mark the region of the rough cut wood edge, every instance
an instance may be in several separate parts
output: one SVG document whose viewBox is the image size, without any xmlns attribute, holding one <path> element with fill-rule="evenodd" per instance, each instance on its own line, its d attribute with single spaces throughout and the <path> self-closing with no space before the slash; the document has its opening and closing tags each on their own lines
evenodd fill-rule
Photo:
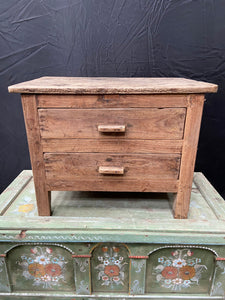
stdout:
<svg viewBox="0 0 225 300">
<path fill-rule="evenodd" d="M 21 93 L 56 94 L 157 94 L 168 93 L 172 94 L 183 93 L 211 93 L 217 91 L 218 86 L 214 84 L 204 82 L 181 78 L 128 78 L 106 77 L 43 77 L 38 79 L 33 80 L 13 85 L 8 88 L 9 92 Z"/>
<path fill-rule="evenodd" d="M 182 219 L 187 218 L 190 202 L 190 198 L 193 178 L 195 162 L 200 129 L 202 112 L 203 108 L 204 100 L 204 95 L 192 95 L 189 100 L 189 104 L 187 108 L 186 121 L 185 120 L 184 138 L 180 169 L 180 174 L 177 194 L 175 198 L 173 207 L 174 213 L 174 218 Z"/>
<path fill-rule="evenodd" d="M 195 173 L 194 176 L 194 182 L 201 193 L 205 199 L 211 209 L 219 220 L 225 220 L 225 202 L 224 200 L 206 178 L 202 173 Z"/>
<path fill-rule="evenodd" d="M 22 171 L 14 180 L 2 193 L 0 196 L 0 215 L 4 215 L 4 214 L 20 193 L 26 186 L 31 180 L 33 178 L 32 173 L 32 171 Z"/>
<path fill-rule="evenodd" d="M 123 139 L 118 140 L 114 139 L 106 139 L 102 140 L 94 139 L 42 139 L 42 146 L 44 152 L 54 152 L 61 153 L 74 152 L 78 152 L 89 153 L 87 152 L 96 153 L 101 153 L 104 148 L 104 153 L 153 153 L 175 153 L 179 154 L 181 153 L 183 141 L 181 140 L 147 140 Z"/>
<path fill-rule="evenodd" d="M 36 99 L 35 95 L 22 95 L 22 100 L 23 110 L 26 128 L 30 154 L 31 161 L 33 173 L 33 177 L 35 185 L 36 198 L 37 200 L 38 212 L 40 216 L 50 216 L 51 210 L 50 196 L 50 192 L 46 188 L 45 181 L 45 177 L 43 155 L 43 151 L 41 143 L 40 131 L 39 126 L 39 120 L 37 108 L 36 103 Z"/>
<path fill-rule="evenodd" d="M 38 108 L 78 108 L 76 109 L 94 108 L 98 109 L 105 108 L 127 108 L 150 107 L 154 108 L 173 107 L 186 107 L 188 103 L 187 95 L 181 94 L 176 94 L 170 95 L 166 94 L 152 95 L 122 95 L 118 94 L 106 95 L 56 95 L 37 94 L 37 102 Z"/>
</svg>

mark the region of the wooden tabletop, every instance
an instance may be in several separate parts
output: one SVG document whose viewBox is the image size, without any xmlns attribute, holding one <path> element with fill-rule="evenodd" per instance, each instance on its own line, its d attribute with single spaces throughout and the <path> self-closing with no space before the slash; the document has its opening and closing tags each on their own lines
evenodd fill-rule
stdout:
<svg viewBox="0 0 225 300">
<path fill-rule="evenodd" d="M 27 93 L 50 94 L 165 94 L 202 93 L 213 93 L 217 91 L 218 85 L 194 80 L 179 78 L 129 78 L 107 77 L 42 77 L 33 80 L 13 85 L 8 87 L 9 93 Z"/>
</svg>

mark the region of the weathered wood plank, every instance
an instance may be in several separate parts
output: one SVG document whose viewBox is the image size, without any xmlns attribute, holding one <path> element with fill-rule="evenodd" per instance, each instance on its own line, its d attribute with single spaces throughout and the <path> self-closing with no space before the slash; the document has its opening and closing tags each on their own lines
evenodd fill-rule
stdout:
<svg viewBox="0 0 225 300">
<path fill-rule="evenodd" d="M 115 217 L 110 218 L 104 217 L 106 218 L 91 217 L 82 217 L 84 218 L 76 217 L 65 218 L 65 216 L 61 217 L 40 217 L 40 216 L 29 218 L 20 217 L 12 219 L 12 217 L 3 217 L 5 221 L 0 223 L 0 229 L 5 231 L 0 233 L 1 239 L 4 238 L 4 233 L 9 233 L 14 230 L 19 233 L 23 230 L 25 230 L 24 236 L 14 236 L 15 239 L 25 239 L 27 235 L 31 234 L 34 229 L 37 235 L 45 231 L 46 235 L 53 233 L 58 234 L 60 228 L 60 232 L 64 232 L 68 230 L 69 234 L 82 230 L 82 234 L 87 233 L 93 233 L 100 234 L 98 233 L 112 234 L 112 233 L 120 235 L 121 237 L 126 234 L 121 229 L 126 228 L 127 233 L 134 234 L 140 233 L 142 235 L 153 233 L 167 236 L 171 233 L 175 235 L 179 234 L 183 235 L 185 242 L 185 235 L 189 233 L 198 236 L 200 242 L 201 240 L 201 234 L 222 234 L 224 239 L 225 230 L 224 221 L 206 220 L 193 220 L 183 219 L 185 220 L 173 219 L 168 220 L 166 219 L 153 219 L 137 220 L 129 218 L 123 218 L 123 219 Z M 160 241 L 160 235 L 157 240 Z"/>
<path fill-rule="evenodd" d="M 173 193 L 177 191 L 178 181 L 174 179 L 174 180 L 165 179 L 161 180 L 130 180 L 126 179 L 122 181 L 116 179 L 110 178 L 110 179 L 106 178 L 93 180 L 93 179 L 84 181 L 84 179 L 78 180 L 66 180 L 48 179 L 46 184 L 48 189 L 52 190 L 63 191 L 106 191 L 106 187 L 111 192 L 155 192 L 159 193 L 163 190 L 166 192 Z"/>
<path fill-rule="evenodd" d="M 20 192 L 15 199 L 4 213 L 4 216 L 12 216 L 12 218 L 16 216 L 16 217 L 20 216 L 21 217 L 27 217 L 38 216 L 37 203 L 35 193 L 34 183 L 32 177 L 32 180 L 28 182 L 28 183 Z"/>
<path fill-rule="evenodd" d="M 130 139 L 125 138 L 123 139 L 108 139 L 103 139 L 42 139 L 43 152 L 55 152 L 59 153 L 74 152 L 80 152 L 85 153 L 89 152 L 96 153 L 101 153 L 103 148 L 105 153 L 162 153 L 175 153 L 180 154 L 182 149 L 183 141 L 181 140 L 142 140 Z"/>
<path fill-rule="evenodd" d="M 158 109 L 154 108 L 147 109 L 103 109 L 99 110 L 93 109 L 39 109 L 39 115 L 41 138 L 96 138 L 100 139 L 112 137 L 117 139 L 120 138 L 149 139 L 166 139 L 182 139 L 186 112 L 186 108 L 168 108 Z M 126 125 L 126 133 L 117 133 L 111 134 L 98 132 L 98 125 Z"/>
<path fill-rule="evenodd" d="M 2 193 L 0 197 L 0 215 L 4 215 L 7 209 L 9 208 L 20 193 L 20 192 L 24 190 L 26 186 L 32 179 L 33 178 L 32 171 L 26 170 L 28 171 L 22 171 L 17 177 Z"/>
<path fill-rule="evenodd" d="M 218 219 L 224 220 L 225 218 L 225 202 L 224 200 L 218 193 L 215 189 L 205 177 L 202 173 L 195 173 L 194 176 L 194 182 L 196 185 L 198 189 L 203 196 L 207 203 Z"/>
<path fill-rule="evenodd" d="M 209 220 L 207 219 L 213 220 L 213 218 L 216 222 L 217 218 L 217 217 L 214 212 L 208 204 L 205 198 L 204 198 L 199 190 L 200 189 L 192 188 L 192 190 L 190 202 L 190 206 L 188 214 L 188 218 L 190 219 L 194 219 L 198 220 L 202 219 Z"/>
<path fill-rule="evenodd" d="M 50 215 L 50 196 L 46 188 L 45 181 L 45 174 L 43 158 L 43 151 L 41 143 L 40 131 L 39 126 L 39 120 L 37 108 L 36 103 L 36 99 L 35 95 L 22 95 L 22 102 L 26 128 L 30 154 L 31 163 L 32 165 L 35 188 L 38 204 L 38 209 L 39 215 Z"/>
<path fill-rule="evenodd" d="M 183 93 L 202 93 L 217 92 L 217 85 L 204 82 L 181 78 L 127 78 L 105 77 L 43 77 L 38 79 L 33 80 L 13 85 L 9 87 L 9 92 L 26 93 L 30 93 L 71 94 L 138 94 L 144 94 Z"/>
<path fill-rule="evenodd" d="M 122 295 L 118 293 L 108 293 L 107 297 L 104 293 L 100 293 L 93 295 L 79 295 L 72 293 L 67 293 L 58 291 L 54 293 L 54 299 L 66 300 L 70 299 L 87 300 L 95 299 L 100 300 L 118 300 L 123 299 L 123 300 L 127 299 L 138 300 L 144 299 L 151 300 L 149 299 L 158 300 L 166 300 L 164 299 L 173 300 L 181 299 L 194 300 L 214 300 L 212 299 L 219 300 L 223 300 L 222 296 L 211 296 L 204 294 L 172 294 L 174 295 L 164 293 L 163 295 L 160 294 L 158 295 L 154 293 L 153 294 L 137 295 L 126 295 L 124 292 Z M 1 293 L 1 300 L 9 300 L 13 299 L 26 300 L 38 300 L 41 298 L 48 299 L 52 299 L 52 295 L 48 292 L 40 292 L 36 293 L 30 291 L 28 295 L 25 291 L 24 293 L 11 293 L 7 295 Z"/>
<path fill-rule="evenodd" d="M 99 174 L 99 167 L 124 167 L 124 177 L 119 175 L 119 180 L 123 180 L 123 178 L 130 179 L 177 179 L 178 177 L 180 161 L 180 155 L 176 154 L 120 154 L 90 153 L 45 153 L 44 156 L 46 175 L 46 180 L 67 180 L 72 181 L 76 179 L 81 180 L 83 176 L 86 179 L 102 179 L 106 177 Z M 117 176 L 107 176 L 108 179 L 117 178 Z"/>
<path fill-rule="evenodd" d="M 198 142 L 201 120 L 202 113 L 204 100 L 204 96 L 200 95 L 190 96 L 190 101 L 187 110 L 186 121 L 185 123 L 184 138 L 180 170 L 179 182 L 177 194 L 173 207 L 174 211 L 174 218 L 187 218 L 189 208 L 190 200 L 191 189 L 193 178 L 194 169 Z"/>
<path fill-rule="evenodd" d="M 98 109 L 105 108 L 133 108 L 150 107 L 154 108 L 173 107 L 186 107 L 188 103 L 187 95 L 178 95 L 176 94 L 170 95 L 123 95 L 119 94 L 115 95 L 59 95 L 37 94 L 37 104 L 39 108 L 72 108 L 81 109 L 94 108 Z"/>
</svg>

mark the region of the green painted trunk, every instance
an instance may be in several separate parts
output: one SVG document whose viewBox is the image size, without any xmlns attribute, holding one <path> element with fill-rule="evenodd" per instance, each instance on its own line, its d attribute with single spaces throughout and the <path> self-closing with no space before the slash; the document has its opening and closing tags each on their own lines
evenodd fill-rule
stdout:
<svg viewBox="0 0 225 300">
<path fill-rule="evenodd" d="M 31 171 L 23 171 L 0 197 L 0 299 L 96 299 L 100 300 L 113 299 L 224 299 L 225 295 L 225 203 L 201 173 L 195 173 L 192 191 L 190 212 L 188 220 L 174 220 L 171 209 L 172 195 L 165 194 L 133 193 L 53 192 L 52 203 L 52 217 L 38 217 Z"/>
</svg>

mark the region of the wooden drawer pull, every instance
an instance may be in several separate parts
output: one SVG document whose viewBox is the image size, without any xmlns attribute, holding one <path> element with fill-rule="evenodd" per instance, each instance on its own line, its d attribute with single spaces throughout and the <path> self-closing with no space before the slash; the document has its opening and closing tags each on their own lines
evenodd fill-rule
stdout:
<svg viewBox="0 0 225 300">
<path fill-rule="evenodd" d="M 125 132 L 126 127 L 124 126 L 126 125 L 98 125 L 98 131 L 101 132 L 107 132 L 105 133 L 110 132 L 108 133 L 113 132 Z"/>
<path fill-rule="evenodd" d="M 114 167 L 100 166 L 98 170 L 98 171 L 100 174 L 111 175 L 123 175 L 124 173 L 124 167 Z"/>
</svg>

